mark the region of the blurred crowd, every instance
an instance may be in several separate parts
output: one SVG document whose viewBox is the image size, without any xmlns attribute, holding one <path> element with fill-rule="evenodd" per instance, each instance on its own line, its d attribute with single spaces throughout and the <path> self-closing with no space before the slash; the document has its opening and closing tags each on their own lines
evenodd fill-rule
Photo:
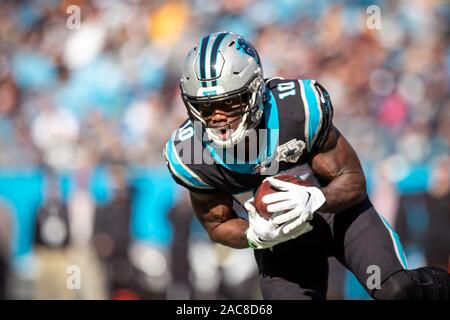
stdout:
<svg viewBox="0 0 450 320">
<path fill-rule="evenodd" d="M 165 169 L 162 150 L 170 134 L 187 116 L 178 87 L 184 56 L 204 34 L 224 30 L 239 33 L 250 40 L 259 51 L 266 77 L 317 79 L 330 93 L 334 108 L 334 122 L 355 148 L 367 173 L 369 193 L 376 207 L 400 234 L 411 268 L 429 264 L 449 268 L 450 240 L 450 38 L 450 6 L 447 1 L 427 0 L 400 1 L 262 0 L 155 0 L 149 1 L 127 0 L 25 0 L 0 2 L 0 298 L 100 299 L 259 298 L 254 261 L 250 250 L 233 250 L 211 244 L 193 217 L 185 192 L 175 185 Z M 330 298 L 366 298 L 351 275 L 331 260 Z M 79 266 L 81 285 L 74 290 L 69 284 L 78 274 L 67 266 Z M 79 8 L 80 27 L 75 27 L 67 20 L 74 21 L 73 4 Z M 379 18 L 378 26 L 367 22 L 375 18 Z"/>
</svg>

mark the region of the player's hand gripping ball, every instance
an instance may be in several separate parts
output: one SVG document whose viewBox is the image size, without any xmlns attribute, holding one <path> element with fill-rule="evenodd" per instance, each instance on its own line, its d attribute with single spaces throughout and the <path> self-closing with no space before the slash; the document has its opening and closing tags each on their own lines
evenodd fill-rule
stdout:
<svg viewBox="0 0 450 320">
<path fill-rule="evenodd" d="M 267 210 L 267 205 L 261 199 L 266 195 L 280 191 L 270 184 L 269 180 L 264 180 L 262 184 L 258 188 L 255 195 L 254 200 L 255 207 L 260 216 L 268 220 L 272 217 L 272 213 Z M 310 182 L 294 176 L 283 174 L 285 175 L 280 175 L 273 177 L 277 179 L 303 186 L 309 187 L 314 186 Z"/>
</svg>

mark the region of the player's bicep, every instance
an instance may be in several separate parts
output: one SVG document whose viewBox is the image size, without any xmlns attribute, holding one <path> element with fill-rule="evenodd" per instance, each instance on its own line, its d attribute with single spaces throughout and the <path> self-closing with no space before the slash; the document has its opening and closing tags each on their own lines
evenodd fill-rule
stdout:
<svg viewBox="0 0 450 320">
<path fill-rule="evenodd" d="M 233 210 L 233 200 L 231 196 L 224 193 L 217 193 L 212 195 L 194 192 L 191 191 L 190 194 L 192 206 L 197 217 L 200 222 L 209 234 L 219 225 L 230 219 L 235 218 L 236 214 Z"/>
<path fill-rule="evenodd" d="M 332 125 L 326 137 L 317 151 L 312 155 L 310 163 L 311 163 L 311 167 L 315 174 L 321 178 L 325 182 L 329 182 L 340 176 L 347 174 L 357 175 L 360 179 L 364 179 L 364 176 L 360 162 L 356 153 L 350 144 L 337 128 Z"/>
</svg>

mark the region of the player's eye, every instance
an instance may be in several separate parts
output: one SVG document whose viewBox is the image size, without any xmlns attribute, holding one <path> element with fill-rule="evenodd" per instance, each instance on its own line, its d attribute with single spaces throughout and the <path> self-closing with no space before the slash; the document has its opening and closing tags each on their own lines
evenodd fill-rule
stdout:
<svg viewBox="0 0 450 320">
<path fill-rule="evenodd" d="M 226 99 L 224 103 L 225 103 L 225 105 L 229 106 L 233 105 L 234 101 L 234 99 Z"/>
</svg>

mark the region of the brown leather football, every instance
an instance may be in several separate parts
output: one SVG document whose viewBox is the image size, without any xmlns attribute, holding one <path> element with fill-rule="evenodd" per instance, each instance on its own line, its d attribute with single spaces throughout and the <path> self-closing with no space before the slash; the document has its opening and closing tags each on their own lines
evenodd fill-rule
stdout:
<svg viewBox="0 0 450 320">
<path fill-rule="evenodd" d="M 267 206 L 262 200 L 263 196 L 276 192 L 279 192 L 280 190 L 275 189 L 269 182 L 265 180 L 258 188 L 255 195 L 254 202 L 256 210 L 261 216 L 267 220 L 271 219 L 272 213 L 267 211 Z M 279 175 L 274 177 L 280 180 L 304 186 L 313 186 L 313 184 L 307 181 L 302 179 L 295 176 L 289 175 L 283 174 L 285 175 Z"/>
</svg>

